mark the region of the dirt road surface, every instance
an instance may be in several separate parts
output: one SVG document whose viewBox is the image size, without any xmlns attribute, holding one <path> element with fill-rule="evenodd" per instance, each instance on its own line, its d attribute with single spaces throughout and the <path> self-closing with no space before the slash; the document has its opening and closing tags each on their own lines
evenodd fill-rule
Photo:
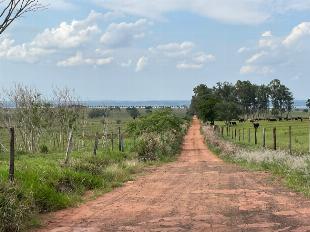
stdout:
<svg viewBox="0 0 310 232">
<path fill-rule="evenodd" d="M 195 119 L 185 139 L 184 148 L 178 161 L 158 168 L 132 182 L 128 182 L 125 186 L 85 204 L 78 208 L 64 210 L 50 215 L 45 227 L 42 231 L 64 232 L 71 231 L 96 232 L 105 231 L 221 231 L 310 231 L 310 200 L 292 192 L 271 180 L 270 174 L 258 172 L 250 172 L 233 165 L 224 163 L 212 154 L 205 145 L 201 134 L 199 121 Z"/>
</svg>

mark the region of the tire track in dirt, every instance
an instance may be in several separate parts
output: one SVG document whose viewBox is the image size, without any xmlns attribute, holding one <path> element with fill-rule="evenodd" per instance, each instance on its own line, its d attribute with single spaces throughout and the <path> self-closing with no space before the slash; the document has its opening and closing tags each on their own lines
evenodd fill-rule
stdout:
<svg viewBox="0 0 310 232">
<path fill-rule="evenodd" d="M 76 208 L 61 211 L 48 215 L 45 225 L 40 231 L 66 232 L 77 231 L 89 232 L 110 231 L 280 231 L 310 231 L 310 200 L 288 190 L 279 184 L 270 181 L 270 175 L 262 172 L 252 172 L 246 171 L 234 165 L 224 163 L 210 152 L 205 145 L 203 137 L 200 133 L 200 125 L 198 120 L 194 119 L 193 123 L 185 139 L 182 153 L 177 162 L 171 163 L 155 169 L 148 174 L 139 178 L 135 181 L 129 182 L 123 187 Z"/>
</svg>

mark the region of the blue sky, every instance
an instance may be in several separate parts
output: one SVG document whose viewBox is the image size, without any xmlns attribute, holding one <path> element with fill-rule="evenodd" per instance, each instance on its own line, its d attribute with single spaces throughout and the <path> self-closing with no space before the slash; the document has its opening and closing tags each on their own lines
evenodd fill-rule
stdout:
<svg viewBox="0 0 310 232">
<path fill-rule="evenodd" d="M 4 34 L 0 38 L 0 87 L 9 88 L 19 82 L 39 89 L 48 96 L 54 87 L 66 87 L 73 88 L 82 100 L 165 100 L 190 99 L 193 89 L 197 84 L 204 83 L 211 86 L 220 81 L 250 80 L 256 83 L 266 83 L 275 78 L 280 79 L 293 90 L 296 99 L 309 98 L 310 74 L 309 58 L 310 54 L 310 0 L 152 0 L 42 0 L 44 4 L 48 4 L 48 9 L 25 17 L 18 21 Z"/>
</svg>

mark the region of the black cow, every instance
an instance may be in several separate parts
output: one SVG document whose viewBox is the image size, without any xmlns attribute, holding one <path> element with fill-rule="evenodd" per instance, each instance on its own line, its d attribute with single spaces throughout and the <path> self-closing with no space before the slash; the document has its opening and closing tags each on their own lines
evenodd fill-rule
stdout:
<svg viewBox="0 0 310 232">
<path fill-rule="evenodd" d="M 237 122 L 230 122 L 230 125 L 233 126 L 237 126 Z"/>
<path fill-rule="evenodd" d="M 257 129 L 261 126 L 260 125 L 259 123 L 253 123 L 254 128 Z"/>
</svg>

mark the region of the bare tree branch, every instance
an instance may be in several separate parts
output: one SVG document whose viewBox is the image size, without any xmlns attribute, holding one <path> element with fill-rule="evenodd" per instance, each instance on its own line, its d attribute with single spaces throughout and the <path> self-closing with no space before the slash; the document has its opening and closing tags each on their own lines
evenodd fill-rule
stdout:
<svg viewBox="0 0 310 232">
<path fill-rule="evenodd" d="M 45 8 L 45 6 L 40 3 L 40 0 L 0 0 L 0 36 L 12 23 L 12 22 L 21 17 L 25 14 L 30 12 L 34 12 L 41 9 Z"/>
</svg>

